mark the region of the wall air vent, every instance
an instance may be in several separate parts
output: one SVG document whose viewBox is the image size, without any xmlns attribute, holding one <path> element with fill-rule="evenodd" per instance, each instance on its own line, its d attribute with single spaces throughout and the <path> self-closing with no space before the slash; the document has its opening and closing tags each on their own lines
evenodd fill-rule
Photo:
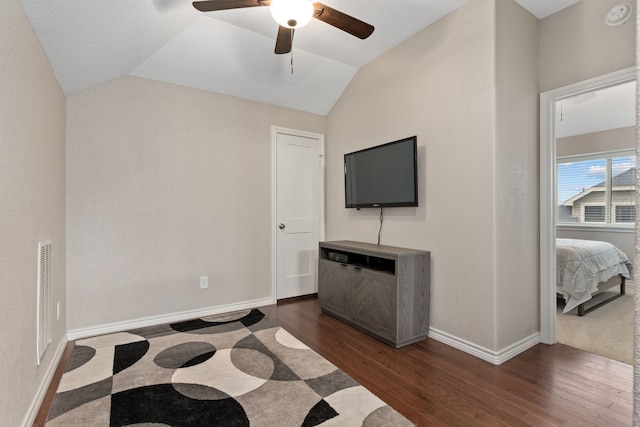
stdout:
<svg viewBox="0 0 640 427">
<path fill-rule="evenodd" d="M 38 259 L 37 302 L 37 365 L 40 365 L 42 357 L 52 339 L 51 335 L 52 327 L 51 292 L 51 260 L 52 240 L 38 242 Z"/>
</svg>

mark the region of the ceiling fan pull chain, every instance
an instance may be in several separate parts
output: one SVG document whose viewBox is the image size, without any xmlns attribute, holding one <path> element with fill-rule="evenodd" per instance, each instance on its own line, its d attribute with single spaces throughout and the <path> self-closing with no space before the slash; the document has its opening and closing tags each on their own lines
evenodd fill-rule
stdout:
<svg viewBox="0 0 640 427">
<path fill-rule="evenodd" d="M 295 74 L 294 73 L 293 68 L 293 48 L 291 48 L 290 55 L 290 59 L 291 75 Z M 291 32 L 291 46 L 292 46 L 295 29 L 292 29 Z"/>
</svg>

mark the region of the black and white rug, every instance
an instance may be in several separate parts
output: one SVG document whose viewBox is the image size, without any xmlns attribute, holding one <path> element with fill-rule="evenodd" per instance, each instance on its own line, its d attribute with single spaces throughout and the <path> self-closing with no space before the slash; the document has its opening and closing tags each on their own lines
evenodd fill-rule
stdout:
<svg viewBox="0 0 640 427">
<path fill-rule="evenodd" d="M 409 421 L 336 367 L 300 342 L 257 310 L 239 312 L 111 334 L 77 341 L 63 375 L 46 423 L 47 427 L 66 426 L 253 426 L 410 426 Z"/>
</svg>

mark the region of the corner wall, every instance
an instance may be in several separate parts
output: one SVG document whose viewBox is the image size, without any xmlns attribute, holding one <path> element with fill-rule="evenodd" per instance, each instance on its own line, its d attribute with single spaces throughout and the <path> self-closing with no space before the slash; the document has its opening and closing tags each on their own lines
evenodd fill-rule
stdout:
<svg viewBox="0 0 640 427">
<path fill-rule="evenodd" d="M 0 101 L 0 277 L 0 320 L 1 324 L 0 345 L 0 424 L 8 426 L 31 425 L 48 382 L 66 340 L 65 265 L 64 175 L 65 149 L 65 99 L 51 68 L 17 0 L 7 0 L 0 2 Z M 52 339 L 40 366 L 36 366 L 36 339 L 38 241 L 52 239 L 52 274 L 53 328 Z M 61 318 L 56 321 L 55 308 L 57 302 L 61 302 Z"/>
<path fill-rule="evenodd" d="M 491 0 L 473 0 L 361 69 L 329 115 L 327 137 L 327 239 L 350 239 L 376 243 L 379 210 L 365 209 L 359 211 L 344 209 L 342 158 L 344 153 L 416 134 L 418 138 L 419 166 L 419 208 L 386 208 L 382 230 L 382 244 L 430 250 L 432 258 L 430 336 L 497 364 L 536 343 L 539 330 L 538 264 L 537 79 L 537 19 L 513 1 Z"/>
<path fill-rule="evenodd" d="M 537 64 L 538 42 L 538 19 L 514 1 L 498 1 L 496 3 L 496 80 L 497 84 L 496 101 L 495 217 L 496 231 L 496 349 L 503 349 L 524 339 L 523 346 L 535 344 L 540 330 L 539 315 L 539 212 L 538 84 Z"/>
<path fill-rule="evenodd" d="M 490 351 L 495 350 L 495 255 L 494 202 L 495 62 L 495 9 L 493 0 L 473 0 L 362 68 L 354 78 L 328 116 L 326 146 L 326 240 L 345 239 L 376 243 L 379 224 L 379 209 L 344 209 L 343 154 L 352 151 L 414 135 L 418 137 L 419 208 L 385 208 L 381 244 L 428 250 L 432 253 L 430 328 Z"/>
</svg>

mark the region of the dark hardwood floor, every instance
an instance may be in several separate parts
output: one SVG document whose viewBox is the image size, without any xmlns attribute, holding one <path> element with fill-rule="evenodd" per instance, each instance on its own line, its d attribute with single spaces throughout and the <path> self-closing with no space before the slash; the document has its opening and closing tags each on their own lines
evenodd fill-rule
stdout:
<svg viewBox="0 0 640 427">
<path fill-rule="evenodd" d="M 33 423 L 33 427 L 43 427 L 45 424 L 49 410 L 51 406 L 62 375 L 65 367 L 69 359 L 74 346 L 75 341 L 69 341 L 66 346 L 60 361 L 53 376 L 40 408 Z"/>
<path fill-rule="evenodd" d="M 315 297 L 302 297 L 259 308 L 267 315 L 295 336 L 355 379 L 418 426 L 632 426 L 632 366 L 559 344 L 551 346 L 540 344 L 497 367 L 432 339 L 428 339 L 396 350 L 322 312 Z M 42 427 L 60 377 L 56 375 L 34 426 Z M 61 367 L 67 361 L 63 356 Z"/>
<path fill-rule="evenodd" d="M 430 338 L 396 350 L 320 311 L 316 297 L 303 297 L 260 308 L 265 314 L 278 322 L 281 326 L 352 377 L 419 426 L 571 426 L 630 426 L 632 422 L 632 366 L 559 344 L 551 346 L 540 344 L 497 367 Z"/>
</svg>

